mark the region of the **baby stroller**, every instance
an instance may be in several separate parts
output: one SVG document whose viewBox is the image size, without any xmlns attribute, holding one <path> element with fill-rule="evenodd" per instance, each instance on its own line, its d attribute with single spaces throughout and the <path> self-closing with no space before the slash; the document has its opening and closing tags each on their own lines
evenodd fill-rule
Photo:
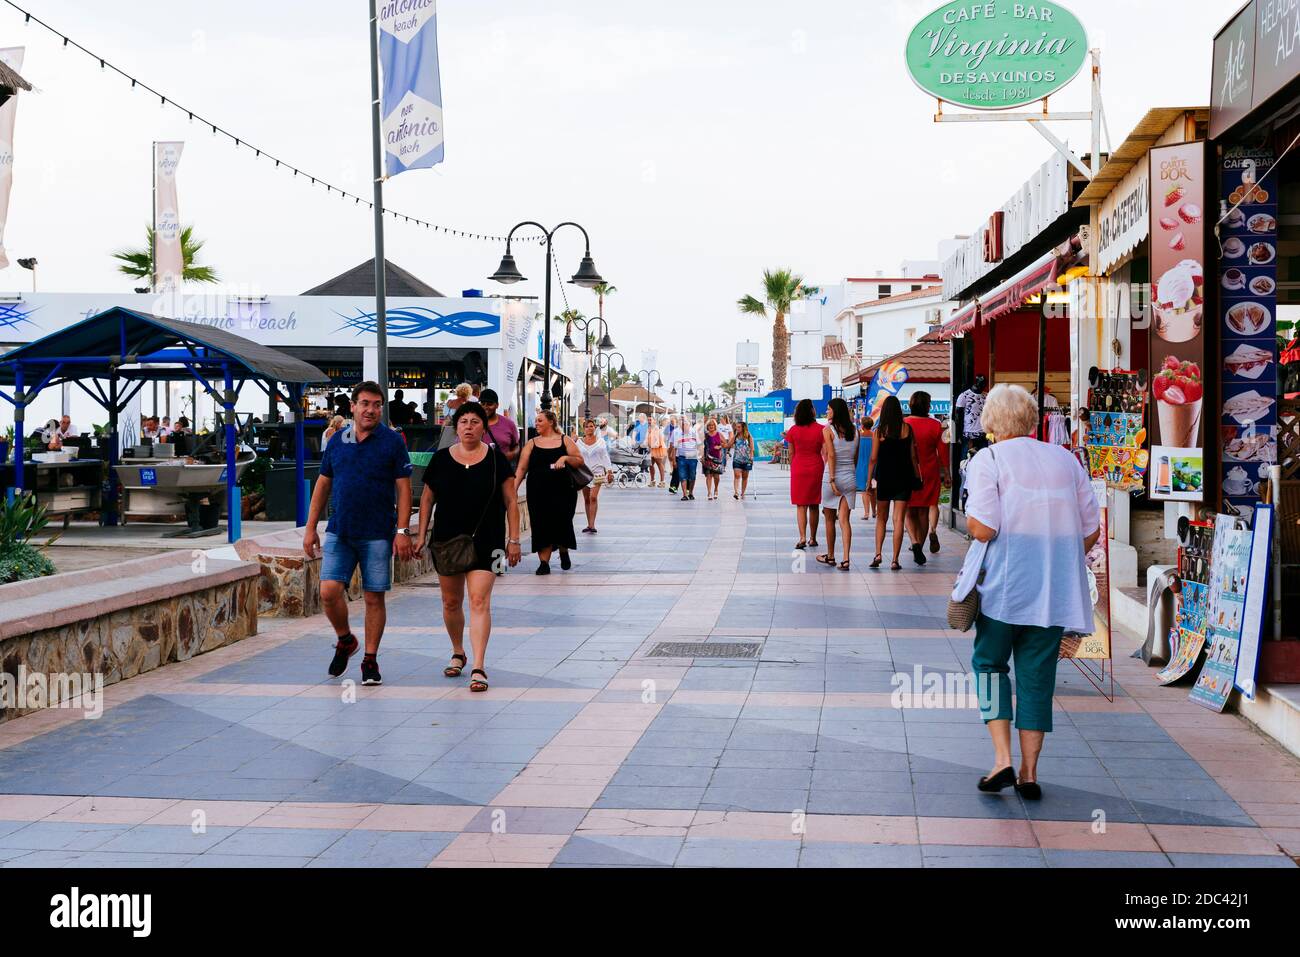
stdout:
<svg viewBox="0 0 1300 957">
<path fill-rule="evenodd" d="M 634 451 L 616 448 L 609 454 L 614 468 L 609 478 L 610 484 L 616 484 L 621 488 L 646 488 L 649 484 L 649 453 L 641 451 Z"/>
</svg>

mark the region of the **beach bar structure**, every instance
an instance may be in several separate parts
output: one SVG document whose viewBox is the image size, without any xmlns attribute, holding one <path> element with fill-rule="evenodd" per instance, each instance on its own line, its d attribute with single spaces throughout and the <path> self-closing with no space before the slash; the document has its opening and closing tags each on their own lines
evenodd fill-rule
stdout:
<svg viewBox="0 0 1300 957">
<path fill-rule="evenodd" d="M 290 398 L 291 408 L 300 409 L 303 390 L 307 385 L 328 382 L 327 376 L 316 367 L 282 351 L 217 328 L 114 307 L 0 356 L 0 398 L 14 406 L 15 432 L 13 455 L 14 487 L 24 489 L 25 411 L 43 390 L 71 382 L 108 412 L 109 502 L 105 512 L 106 524 L 116 524 L 116 504 L 119 416 L 147 382 L 192 381 L 216 402 L 225 445 L 225 480 L 229 542 L 240 538 L 240 498 L 238 489 L 236 404 L 245 385 L 251 381 L 270 398 L 279 390 Z M 296 430 L 296 525 L 306 525 L 308 502 L 304 462 L 303 415 L 294 415 Z"/>
</svg>

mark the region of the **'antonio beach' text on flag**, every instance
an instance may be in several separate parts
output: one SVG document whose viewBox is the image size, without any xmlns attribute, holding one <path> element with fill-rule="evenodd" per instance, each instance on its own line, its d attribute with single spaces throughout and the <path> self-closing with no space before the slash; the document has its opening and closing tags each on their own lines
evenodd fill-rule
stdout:
<svg viewBox="0 0 1300 957">
<path fill-rule="evenodd" d="M 10 265 L 3 244 L 4 231 L 7 220 L 12 183 L 13 161 L 13 141 L 17 107 L 20 97 L 14 94 L 0 108 L 0 270 Z M 16 72 L 22 71 L 25 48 L 0 49 L 0 60 Z"/>
<path fill-rule="evenodd" d="M 383 0 L 378 11 L 380 61 L 382 65 L 382 131 L 387 176 L 392 176 L 410 169 L 430 167 L 444 160 L 444 131 L 437 44 L 436 0 Z"/>
</svg>

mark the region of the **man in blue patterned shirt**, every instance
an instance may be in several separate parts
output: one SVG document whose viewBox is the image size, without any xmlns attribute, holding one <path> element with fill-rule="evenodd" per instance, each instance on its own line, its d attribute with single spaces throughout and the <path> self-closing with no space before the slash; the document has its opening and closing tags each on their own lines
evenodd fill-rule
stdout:
<svg viewBox="0 0 1300 957">
<path fill-rule="evenodd" d="M 329 675 L 339 677 L 360 645 L 349 629 L 346 589 L 359 565 L 365 600 L 365 651 L 361 667 L 363 685 L 382 685 L 376 658 L 386 621 L 385 593 L 391 589 L 391 561 L 393 554 L 406 561 L 415 552 L 409 531 L 412 467 L 402 436 L 380 422 L 385 395 L 377 383 L 366 381 L 353 390 L 353 424 L 332 436 L 324 452 L 304 534 L 304 551 L 309 558 L 322 557 L 320 592 L 323 608 L 338 637 Z M 322 554 L 316 526 L 332 494 L 335 509 L 328 522 Z"/>
</svg>

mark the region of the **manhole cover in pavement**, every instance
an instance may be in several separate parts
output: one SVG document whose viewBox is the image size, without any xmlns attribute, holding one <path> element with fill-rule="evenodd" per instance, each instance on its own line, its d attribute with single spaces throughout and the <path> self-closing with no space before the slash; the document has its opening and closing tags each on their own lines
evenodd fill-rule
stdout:
<svg viewBox="0 0 1300 957">
<path fill-rule="evenodd" d="M 762 642 L 658 642 L 646 657 L 659 658 L 703 658 L 726 659 L 757 659 L 762 646 Z"/>
</svg>

